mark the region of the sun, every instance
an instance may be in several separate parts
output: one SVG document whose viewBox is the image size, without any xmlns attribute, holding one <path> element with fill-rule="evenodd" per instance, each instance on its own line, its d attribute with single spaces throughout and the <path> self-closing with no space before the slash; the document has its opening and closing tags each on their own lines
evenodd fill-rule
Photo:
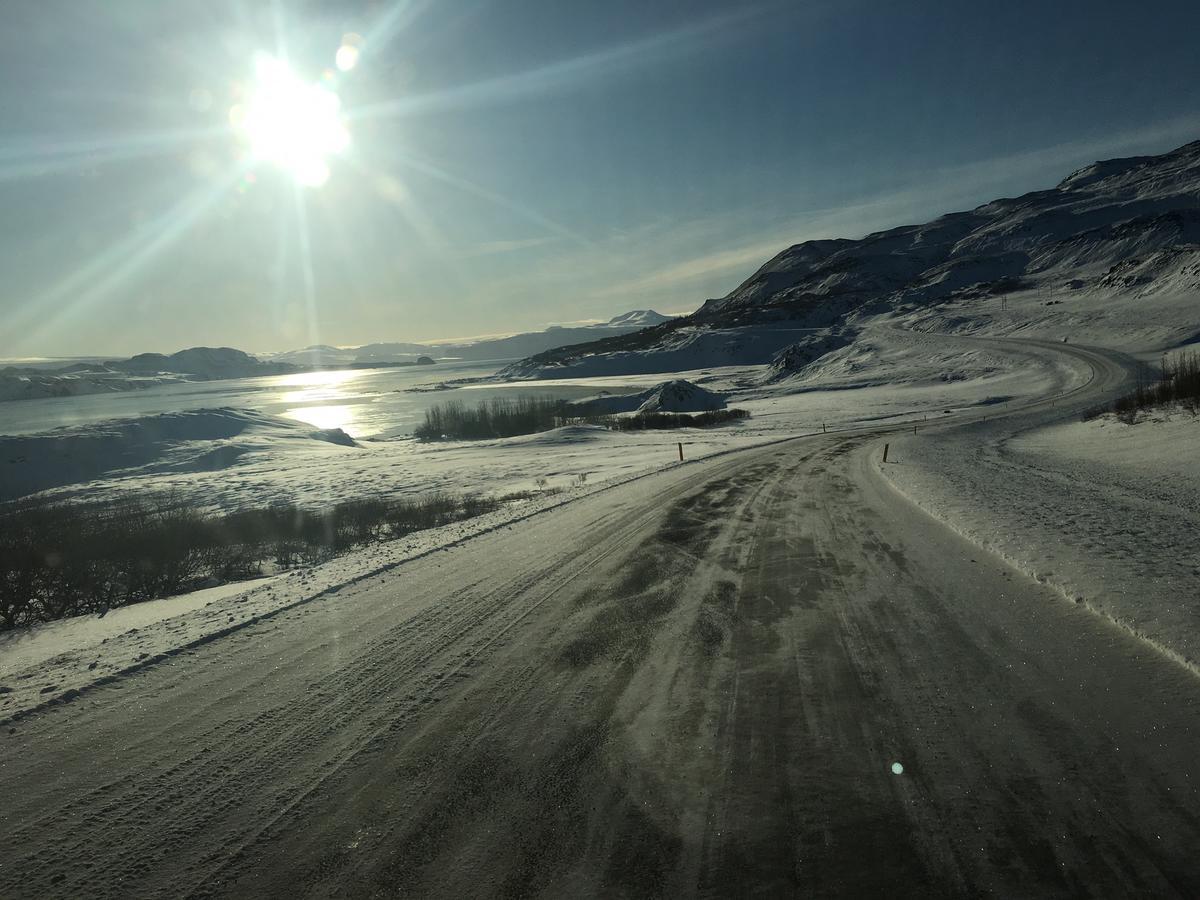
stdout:
<svg viewBox="0 0 1200 900">
<path fill-rule="evenodd" d="M 231 123 L 248 146 L 253 160 L 274 164 L 290 174 L 299 184 L 315 187 L 325 184 L 330 175 L 329 158 L 342 152 L 348 147 L 350 139 L 337 94 L 325 85 L 305 82 L 282 61 L 262 54 L 255 60 L 255 77 L 242 103 L 235 106 L 230 113 Z"/>
</svg>

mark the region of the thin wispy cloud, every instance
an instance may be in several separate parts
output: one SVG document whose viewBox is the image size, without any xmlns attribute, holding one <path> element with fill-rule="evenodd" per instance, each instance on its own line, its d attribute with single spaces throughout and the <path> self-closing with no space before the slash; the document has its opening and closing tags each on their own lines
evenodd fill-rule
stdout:
<svg viewBox="0 0 1200 900">
<path fill-rule="evenodd" d="M 556 237 L 536 237 L 524 239 L 487 241 L 478 243 L 471 247 L 466 248 L 463 252 L 467 255 L 480 256 L 515 252 L 543 247 L 555 243 Z"/>
<path fill-rule="evenodd" d="M 488 106 L 575 89 L 582 85 L 708 49 L 716 42 L 727 39 L 741 26 L 762 16 L 771 7 L 766 4 L 755 4 L 684 26 L 529 70 L 417 95 L 364 106 L 350 112 L 352 118 L 405 116 L 425 112 L 444 112 L 477 106 Z"/>
<path fill-rule="evenodd" d="M 398 153 L 393 156 L 394 161 L 430 177 L 503 208 L 555 235 L 585 246 L 591 246 L 591 242 L 575 231 L 529 206 L 446 170 L 443 166 L 439 166 L 411 155 Z"/>
<path fill-rule="evenodd" d="M 774 238 L 761 243 L 705 254 L 674 264 L 640 277 L 608 287 L 599 295 L 635 295 L 645 293 L 659 294 L 663 292 L 677 289 L 716 276 L 723 276 L 731 272 L 744 271 L 749 267 L 758 268 L 764 262 L 782 249 L 779 238 Z"/>
<path fill-rule="evenodd" d="M 284 0 L 227 5 L 178 0 L 130 18 L 104 5 L 49 0 L 23 6 L 0 38 L 7 137 L 0 138 L 0 188 L 5 206 L 0 324 L 8 355 L 137 351 L 189 343 L 289 346 L 315 335 L 333 344 L 527 329 L 545 322 L 603 318 L 635 308 L 682 310 L 727 293 L 788 245 L 816 238 L 853 237 L 1056 184 L 1071 170 L 1099 158 L 1159 153 L 1200 135 L 1200 117 L 1188 102 L 1200 63 L 1172 38 L 1200 28 L 1196 4 L 1177 3 L 1129 30 L 1105 17 L 1046 18 L 1030 30 L 1020 9 L 951 4 L 929 9 L 825 0 L 657 5 L 614 0 L 588 5 L 400 0 L 334 5 Z M 295 200 L 296 166 L 243 128 L 246 99 L 264 96 L 253 60 L 263 51 L 285 58 L 302 84 L 338 93 L 348 142 L 328 159 L 329 183 Z M 252 171 L 225 191 L 208 193 L 223 171 L 246 160 Z M 363 57 L 334 73 L 340 42 L 348 32 Z M 1104 79 L 1062 79 L 1063 71 L 1089 71 L 1103 58 Z"/>
<path fill-rule="evenodd" d="M 780 251 L 803 241 L 833 238 L 860 238 L 870 233 L 921 221 L 993 200 L 1002 185 L 1019 184 L 1023 191 L 1053 186 L 1073 168 L 1103 157 L 1126 154 L 1158 142 L 1184 140 L 1200 132 L 1200 115 L 1168 119 L 1146 129 L 1132 130 L 1089 140 L 1064 142 L 960 165 L 930 168 L 901 187 L 857 198 L 841 205 L 798 210 L 785 216 L 754 207 L 683 222 L 650 222 L 613 237 L 603 245 L 604 254 L 585 258 L 572 254 L 546 264 L 532 279 L 543 277 L 552 284 L 569 278 L 582 287 L 575 296 L 599 311 L 656 305 L 693 309 L 705 298 L 727 294 Z"/>
</svg>

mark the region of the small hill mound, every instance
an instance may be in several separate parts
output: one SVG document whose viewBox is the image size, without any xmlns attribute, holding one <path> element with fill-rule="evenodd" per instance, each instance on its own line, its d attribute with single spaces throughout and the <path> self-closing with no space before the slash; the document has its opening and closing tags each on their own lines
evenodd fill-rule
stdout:
<svg viewBox="0 0 1200 900">
<path fill-rule="evenodd" d="M 680 379 L 662 383 L 644 394 L 645 398 L 638 408 L 638 413 L 661 412 L 688 413 L 710 411 L 725 408 L 726 402 L 723 396 L 716 394 L 685 380 Z"/>
<path fill-rule="evenodd" d="M 142 353 L 123 361 L 109 363 L 110 368 L 135 375 L 151 375 L 161 373 L 175 373 L 213 380 L 274 374 L 281 374 L 294 371 L 294 367 L 281 363 L 265 363 L 242 351 L 226 347 L 218 348 L 194 347 L 168 355 L 156 353 Z"/>
<path fill-rule="evenodd" d="M 653 412 L 670 412 L 683 413 L 711 411 L 726 408 L 725 396 L 710 392 L 685 380 L 680 379 L 661 383 L 648 390 L 631 394 L 604 394 L 571 402 L 568 406 L 570 414 L 580 416 L 595 416 Z"/>
</svg>

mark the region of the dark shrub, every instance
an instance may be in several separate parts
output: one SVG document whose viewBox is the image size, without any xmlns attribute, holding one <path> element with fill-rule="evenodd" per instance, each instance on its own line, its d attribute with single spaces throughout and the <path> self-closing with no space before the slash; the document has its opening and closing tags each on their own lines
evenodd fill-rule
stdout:
<svg viewBox="0 0 1200 900">
<path fill-rule="evenodd" d="M 286 504 L 219 515 L 208 514 L 183 499 L 169 495 L 135 497 L 103 504 L 67 505 L 28 500 L 0 508 L 0 631 L 181 593 L 213 580 L 222 582 L 260 575 L 266 562 L 282 569 L 317 563 L 352 548 L 486 513 L 501 506 L 503 498 L 440 493 L 416 498 L 372 498 L 342 502 L 326 510 L 310 510 Z"/>
<path fill-rule="evenodd" d="M 1086 421 L 1106 412 L 1114 412 L 1118 419 L 1133 425 L 1139 412 L 1145 409 L 1179 403 L 1186 409 L 1193 412 L 1200 408 L 1200 353 L 1195 350 L 1184 350 L 1171 357 L 1164 356 L 1162 366 L 1156 374 L 1144 365 L 1140 367 L 1136 386 L 1133 391 L 1116 399 L 1107 405 L 1092 407 L 1083 412 L 1082 418 Z"/>
</svg>

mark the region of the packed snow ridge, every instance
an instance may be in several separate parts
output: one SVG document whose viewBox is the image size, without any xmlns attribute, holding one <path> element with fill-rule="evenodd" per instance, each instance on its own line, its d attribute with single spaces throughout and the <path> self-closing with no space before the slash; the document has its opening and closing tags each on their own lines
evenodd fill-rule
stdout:
<svg viewBox="0 0 1200 900">
<path fill-rule="evenodd" d="M 504 378 L 556 378 L 596 375 L 642 374 L 731 365 L 773 364 L 784 378 L 824 345 L 836 351 L 839 330 L 885 316 L 902 319 L 910 329 L 1062 338 L 1080 332 L 1124 349 L 1147 350 L 1176 345 L 1200 333 L 1200 315 L 1194 299 L 1200 287 L 1200 141 L 1163 155 L 1098 162 L 1073 173 L 1054 188 L 1003 199 L 919 225 L 904 226 L 854 239 L 811 240 L 786 248 L 725 297 L 706 301 L 698 312 L 634 333 L 538 354 L 507 368 Z M 801 335 L 824 330 L 815 341 Z"/>
</svg>

